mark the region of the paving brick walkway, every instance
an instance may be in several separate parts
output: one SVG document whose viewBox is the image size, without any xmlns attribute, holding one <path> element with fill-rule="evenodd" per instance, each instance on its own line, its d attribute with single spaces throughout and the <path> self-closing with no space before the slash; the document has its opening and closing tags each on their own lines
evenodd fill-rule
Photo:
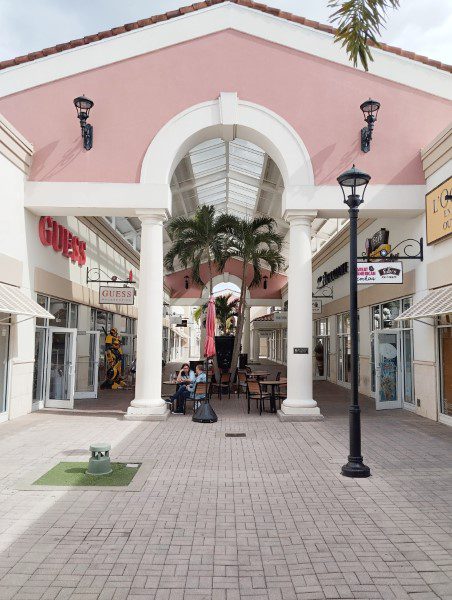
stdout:
<svg viewBox="0 0 452 600">
<path fill-rule="evenodd" d="M 331 598 L 419 600 L 452 598 L 452 429 L 403 411 L 375 412 L 368 400 L 363 399 L 363 449 L 374 476 L 364 481 L 345 479 L 338 473 L 347 456 L 347 391 L 324 382 L 317 384 L 315 394 L 326 420 L 319 423 L 280 423 L 274 415 L 246 414 L 243 403 L 234 399 L 215 403 L 220 422 L 210 426 L 193 423 L 188 415 L 159 423 L 126 422 L 119 414 L 63 414 L 42 411 L 0 426 L 0 599 L 198 600 L 309 600 Z M 16 483 L 37 467 L 51 461 L 87 458 L 84 449 L 99 439 L 112 442 L 114 459 L 157 461 L 141 491 L 19 491 Z M 225 432 L 244 432 L 245 438 L 225 438 Z"/>
</svg>

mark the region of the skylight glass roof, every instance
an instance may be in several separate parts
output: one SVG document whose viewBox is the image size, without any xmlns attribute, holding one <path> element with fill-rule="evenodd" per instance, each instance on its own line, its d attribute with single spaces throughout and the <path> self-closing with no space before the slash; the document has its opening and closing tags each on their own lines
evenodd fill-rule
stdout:
<svg viewBox="0 0 452 600">
<path fill-rule="evenodd" d="M 199 205 L 214 205 L 217 211 L 235 215 L 242 218 L 251 218 L 264 215 L 272 217 L 276 220 L 280 234 L 287 235 L 290 226 L 282 217 L 282 204 L 283 182 L 281 174 L 276 164 L 262 149 L 248 141 L 240 139 L 229 141 L 216 138 L 202 143 L 193 148 L 185 155 L 176 168 L 171 183 L 173 198 L 172 217 L 193 215 Z M 312 249 L 313 255 L 347 223 L 347 219 L 332 219 L 314 218 L 312 225 Z M 137 217 L 107 218 L 110 223 L 136 250 L 140 251 L 140 222 Z M 164 236 L 165 252 L 169 249 L 170 242 L 166 232 Z M 287 244 L 283 246 L 287 254 Z"/>
</svg>

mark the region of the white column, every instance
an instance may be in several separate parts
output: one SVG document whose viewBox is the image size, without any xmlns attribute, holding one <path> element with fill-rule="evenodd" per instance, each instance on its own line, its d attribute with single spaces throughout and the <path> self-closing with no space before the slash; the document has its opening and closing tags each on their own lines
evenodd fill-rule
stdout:
<svg viewBox="0 0 452 600">
<path fill-rule="evenodd" d="M 167 418 L 169 411 L 161 396 L 162 366 L 162 317 L 163 295 L 163 223 L 165 218 L 163 210 L 140 215 L 142 224 L 140 263 L 140 283 L 138 295 L 139 305 L 139 313 L 137 327 L 137 366 L 135 396 L 124 418 L 136 420 L 161 420 Z"/>
<path fill-rule="evenodd" d="M 248 359 L 251 359 L 250 352 L 250 307 L 246 305 L 245 309 L 244 320 L 244 325 L 242 339 L 242 353 L 248 354 Z"/>
<path fill-rule="evenodd" d="M 316 213 L 311 212 L 291 210 L 286 212 L 285 217 L 290 222 L 290 237 L 288 283 L 287 370 L 287 396 L 282 405 L 279 415 L 282 420 L 316 420 L 323 419 L 313 395 L 312 342 L 312 264 L 311 237 L 311 223 Z M 299 349 L 300 353 L 294 353 L 294 349 Z"/>
</svg>

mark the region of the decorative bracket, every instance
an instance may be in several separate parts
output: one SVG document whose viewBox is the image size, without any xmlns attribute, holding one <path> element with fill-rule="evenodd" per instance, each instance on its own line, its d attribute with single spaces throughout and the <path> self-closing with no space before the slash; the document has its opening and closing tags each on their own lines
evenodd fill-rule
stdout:
<svg viewBox="0 0 452 600">
<path fill-rule="evenodd" d="M 108 274 L 99 268 L 87 268 L 86 281 L 88 283 L 96 282 L 97 283 L 104 283 L 108 284 L 112 283 L 133 284 L 137 283 L 133 279 L 133 274 L 130 270 L 128 279 L 118 279 L 117 275 L 113 275 L 108 279 L 101 279 L 101 275 L 108 277 Z M 97 273 L 97 279 L 95 276 Z M 93 273 L 94 277 L 91 276 Z"/>
<path fill-rule="evenodd" d="M 333 299 L 333 290 L 332 286 L 325 285 L 314 293 L 313 291 L 312 295 L 312 299 Z"/>
<path fill-rule="evenodd" d="M 424 248 L 423 239 L 422 236 L 419 240 L 410 238 L 402 241 L 392 248 L 391 253 L 385 256 L 370 257 L 365 253 L 358 257 L 358 260 L 362 262 L 393 262 L 403 260 L 419 260 L 422 262 L 424 258 Z M 402 255 L 393 251 L 400 247 L 401 247 L 400 251 Z"/>
</svg>

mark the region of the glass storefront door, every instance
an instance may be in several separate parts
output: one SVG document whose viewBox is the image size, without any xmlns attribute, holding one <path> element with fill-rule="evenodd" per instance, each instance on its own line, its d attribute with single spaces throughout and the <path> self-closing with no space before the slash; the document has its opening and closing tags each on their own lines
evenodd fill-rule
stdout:
<svg viewBox="0 0 452 600">
<path fill-rule="evenodd" d="M 440 390 L 440 414 L 439 419 L 451 425 L 452 421 L 452 323 L 452 315 L 444 315 L 441 319 L 438 329 L 439 355 L 439 368 Z"/>
<path fill-rule="evenodd" d="M 402 400 L 400 392 L 400 366 L 399 345 L 398 340 L 399 336 L 397 332 L 376 332 L 376 348 L 375 357 L 377 378 L 376 379 L 376 409 L 402 408 Z"/>
<path fill-rule="evenodd" d="M 402 397 L 405 408 L 411 409 L 415 409 L 414 387 L 413 364 L 413 335 L 412 330 L 404 330 L 400 331 L 402 371 Z"/>
<path fill-rule="evenodd" d="M 376 406 L 377 410 L 388 408 L 401 408 L 414 409 L 413 358 L 413 344 L 412 331 L 405 329 L 374 332 L 373 357 L 375 361 L 375 372 Z"/>
<path fill-rule="evenodd" d="M 75 390 L 75 398 L 97 398 L 98 392 L 99 358 L 100 331 L 78 331 L 76 341 Z"/>
<path fill-rule="evenodd" d="M 48 349 L 47 376 L 45 402 L 45 407 L 72 409 L 74 400 L 75 380 L 76 342 L 77 330 L 57 327 L 50 327 L 48 330 Z"/>
<path fill-rule="evenodd" d="M 328 375 L 329 344 L 329 336 L 316 336 L 314 339 L 313 358 L 314 360 L 314 380 L 326 380 Z"/>
</svg>

